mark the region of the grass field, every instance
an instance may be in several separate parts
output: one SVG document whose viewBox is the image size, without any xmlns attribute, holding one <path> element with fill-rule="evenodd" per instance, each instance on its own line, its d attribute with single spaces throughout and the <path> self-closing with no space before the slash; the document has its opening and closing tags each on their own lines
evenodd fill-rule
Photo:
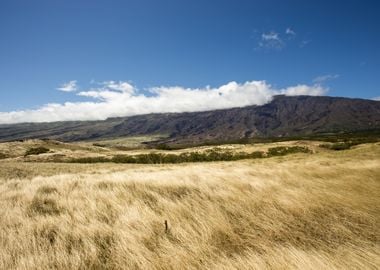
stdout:
<svg viewBox="0 0 380 270">
<path fill-rule="evenodd" d="M 168 164 L 163 165 L 98 163 L 94 164 L 44 163 L 49 155 L 66 154 L 71 157 L 77 155 L 110 155 L 111 150 L 82 145 L 47 147 L 54 151 L 35 157 L 24 157 L 23 153 L 28 147 L 40 145 L 38 140 L 26 146 L 22 144 L 0 145 L 0 149 L 8 158 L 0 160 L 0 269 L 379 269 L 380 262 L 380 143 L 374 143 L 355 146 L 348 150 L 336 151 L 318 147 L 318 142 L 282 142 L 274 145 L 307 145 L 314 154 L 299 153 L 280 157 L 223 162 Z M 251 151 L 271 147 L 266 144 L 225 146 L 238 151 Z"/>
</svg>

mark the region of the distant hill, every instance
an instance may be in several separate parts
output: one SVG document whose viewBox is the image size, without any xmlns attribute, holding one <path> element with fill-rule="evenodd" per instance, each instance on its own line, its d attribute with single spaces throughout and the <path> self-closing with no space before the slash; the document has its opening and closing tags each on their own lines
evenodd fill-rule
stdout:
<svg viewBox="0 0 380 270">
<path fill-rule="evenodd" d="M 202 112 L 180 113 L 168 113 L 141 115 L 128 117 L 112 118 L 101 121 L 79 121 L 44 123 L 28 123 L 8 125 L 0 125 L 0 141 L 8 141 L 35 138 L 46 138 L 64 141 L 70 141 L 93 140 L 137 135 L 164 134 L 169 137 L 164 141 L 171 143 L 197 143 L 207 141 L 222 141 L 246 138 L 263 137 L 278 137 L 307 135 L 330 132 L 348 132 L 380 129 L 380 101 L 322 96 L 318 97 L 308 96 L 275 96 L 271 103 L 260 106 L 249 106 L 245 107 Z"/>
</svg>

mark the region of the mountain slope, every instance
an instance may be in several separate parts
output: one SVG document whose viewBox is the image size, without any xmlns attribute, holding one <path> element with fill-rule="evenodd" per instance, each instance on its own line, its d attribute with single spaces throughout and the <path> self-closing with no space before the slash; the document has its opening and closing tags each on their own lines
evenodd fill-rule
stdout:
<svg viewBox="0 0 380 270">
<path fill-rule="evenodd" d="M 331 97 L 293 96 L 276 96 L 273 101 L 262 106 L 252 106 L 204 112 L 152 114 L 128 117 L 112 118 L 102 121 L 83 121 L 44 123 L 30 123 L 10 125 L 0 125 L 0 141 L 20 140 L 30 138 L 47 138 L 65 141 L 91 140 L 127 136 L 153 134 L 165 134 L 169 136 L 169 141 L 176 142 L 199 142 L 209 140 L 225 140 L 256 137 L 266 137 L 308 135 L 317 133 L 328 132 L 371 130 L 380 129 L 380 101 Z"/>
</svg>

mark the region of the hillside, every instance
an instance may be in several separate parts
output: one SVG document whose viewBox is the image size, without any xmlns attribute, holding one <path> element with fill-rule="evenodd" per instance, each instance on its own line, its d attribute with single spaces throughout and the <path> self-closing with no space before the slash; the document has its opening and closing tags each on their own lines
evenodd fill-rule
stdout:
<svg viewBox="0 0 380 270">
<path fill-rule="evenodd" d="M 29 123 L 10 125 L 0 125 L 0 141 L 8 141 L 35 138 L 46 138 L 63 141 L 97 140 L 102 139 L 141 135 L 163 135 L 167 136 L 166 142 L 175 143 L 191 143 L 212 140 L 228 140 L 257 137 L 277 137 L 305 135 L 329 132 L 372 130 L 380 130 L 380 101 L 322 96 L 318 97 L 306 96 L 276 96 L 271 103 L 260 106 L 252 106 L 212 111 L 184 113 L 169 113 L 140 115 L 128 117 L 112 118 L 102 121 L 81 121 L 46 123 Z"/>
</svg>

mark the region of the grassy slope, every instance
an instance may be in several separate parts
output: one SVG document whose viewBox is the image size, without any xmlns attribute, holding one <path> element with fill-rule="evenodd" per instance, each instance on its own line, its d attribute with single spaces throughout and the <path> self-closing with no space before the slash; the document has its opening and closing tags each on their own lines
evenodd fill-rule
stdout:
<svg viewBox="0 0 380 270">
<path fill-rule="evenodd" d="M 23 142 L 16 142 L 0 143 L 0 166 L 2 161 L 19 161 L 38 162 L 67 161 L 80 158 L 111 158 L 116 155 L 137 155 L 153 153 L 164 154 L 173 154 L 178 155 L 184 153 L 194 152 L 205 153 L 208 151 L 213 150 L 220 152 L 231 152 L 235 153 L 242 152 L 251 153 L 257 151 L 262 151 L 266 152 L 270 148 L 281 146 L 297 146 L 306 147 L 311 150 L 315 150 L 321 142 L 303 141 L 293 141 L 266 143 L 248 144 L 235 144 L 200 146 L 190 148 L 171 150 L 145 149 L 141 143 L 142 139 L 148 137 L 128 137 L 128 138 L 105 141 L 94 143 L 83 142 L 77 143 L 64 143 L 56 141 L 31 140 L 27 140 Z M 36 155 L 29 155 L 25 157 L 27 150 L 42 147 L 49 149 L 48 153 Z"/>
<path fill-rule="evenodd" d="M 115 139 L 81 142 L 67 143 L 51 140 L 30 139 L 30 140 L 19 141 L 0 143 L 0 159 L 5 158 L 12 158 L 23 157 L 28 150 L 32 148 L 43 147 L 49 149 L 49 153 L 40 157 L 35 155 L 32 159 L 32 161 L 38 161 L 39 157 L 43 161 L 50 157 L 50 158 L 59 157 L 67 157 L 74 158 L 72 157 L 106 156 L 110 154 L 121 154 L 127 152 L 132 154 L 134 149 L 138 152 L 146 152 L 146 146 L 145 142 L 156 140 L 163 137 L 161 136 L 133 136 L 129 137 L 123 137 Z"/>
<path fill-rule="evenodd" d="M 312 155 L 300 154 L 283 157 L 232 162 L 202 163 L 174 165 L 60 164 L 53 168 L 53 164 L 29 163 L 0 163 L 0 269 L 195 269 L 199 268 L 214 269 L 376 269 L 380 262 L 379 226 L 380 218 L 380 144 L 367 144 L 342 152 L 324 151 Z M 18 175 L 12 175 L 10 168 L 17 168 Z M 169 230 L 165 232 L 164 220 L 169 223 Z"/>
</svg>

